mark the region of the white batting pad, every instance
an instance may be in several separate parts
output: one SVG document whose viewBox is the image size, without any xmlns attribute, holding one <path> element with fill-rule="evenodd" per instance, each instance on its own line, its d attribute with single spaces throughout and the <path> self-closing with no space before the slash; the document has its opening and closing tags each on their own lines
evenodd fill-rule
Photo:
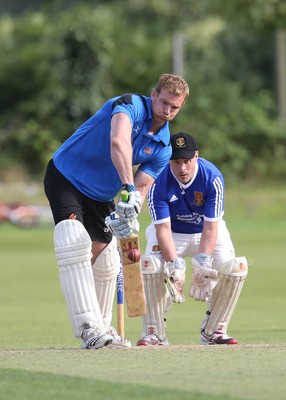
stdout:
<svg viewBox="0 0 286 400">
<path fill-rule="evenodd" d="M 82 223 L 76 220 L 64 220 L 57 224 L 54 231 L 54 240 L 55 252 L 59 269 L 59 276 L 62 289 L 67 306 L 72 327 L 75 337 L 80 337 L 84 328 L 93 327 L 105 331 L 95 291 L 91 265 L 91 240 Z"/>
<path fill-rule="evenodd" d="M 107 331 L 110 327 L 112 319 L 112 311 L 115 293 L 116 291 L 117 277 L 119 273 L 120 269 L 120 259 L 119 252 L 117 246 L 117 241 L 114 236 L 112 240 L 99 255 L 96 260 L 92 267 L 95 287 L 95 289 L 104 324 Z"/>
<path fill-rule="evenodd" d="M 210 313 L 202 322 L 201 328 L 208 336 L 215 332 L 226 333 L 228 325 L 237 303 L 245 280 L 248 272 L 248 265 L 245 257 L 237 257 L 221 266 L 219 270 L 219 279 L 217 284 L 212 293 L 212 295 L 209 301 L 209 309 Z"/>
<path fill-rule="evenodd" d="M 164 313 L 171 307 L 171 298 L 164 281 L 163 267 L 164 261 L 156 257 L 143 255 L 141 258 L 141 262 L 144 286 L 146 298 L 146 314 L 142 318 L 143 329 L 142 332 L 142 337 L 143 337 L 151 333 L 155 334 L 160 340 L 164 340 L 166 337 L 166 326 L 164 318 Z"/>
</svg>

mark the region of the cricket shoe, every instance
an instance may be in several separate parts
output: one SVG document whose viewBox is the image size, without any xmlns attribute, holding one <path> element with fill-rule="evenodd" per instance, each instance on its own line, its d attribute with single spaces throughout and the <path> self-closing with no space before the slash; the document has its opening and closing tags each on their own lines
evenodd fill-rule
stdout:
<svg viewBox="0 0 286 400">
<path fill-rule="evenodd" d="M 165 346 L 169 345 L 167 337 L 166 339 L 160 340 L 155 334 L 151 333 L 152 334 L 147 334 L 146 336 L 142 338 L 137 342 L 137 346 L 154 346 L 158 345 Z"/>
<path fill-rule="evenodd" d="M 231 345 L 237 345 L 238 343 L 236 339 L 220 332 L 215 332 L 211 335 L 207 335 L 204 331 L 201 331 L 201 342 L 200 340 L 201 345 L 224 345 L 222 344 Z"/>
<path fill-rule="evenodd" d="M 88 328 L 83 330 L 83 332 L 81 336 L 82 340 L 82 349 L 98 349 L 103 347 L 106 346 L 111 343 L 113 339 L 112 336 L 106 333 L 102 333 L 97 330 L 93 328 Z"/>
<path fill-rule="evenodd" d="M 116 330 L 116 329 L 111 326 L 107 332 L 108 335 L 112 337 L 112 342 L 108 344 L 107 348 L 131 348 L 131 342 L 128 340 L 120 336 L 119 335 Z"/>
</svg>

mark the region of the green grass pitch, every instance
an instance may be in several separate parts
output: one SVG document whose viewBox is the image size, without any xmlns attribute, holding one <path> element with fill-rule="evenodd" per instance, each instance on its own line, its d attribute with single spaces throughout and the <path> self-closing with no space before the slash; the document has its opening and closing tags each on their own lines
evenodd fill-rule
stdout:
<svg viewBox="0 0 286 400">
<path fill-rule="evenodd" d="M 239 346 L 198 346 L 199 326 L 205 310 L 205 305 L 191 300 L 188 296 L 190 273 L 189 263 L 185 290 L 186 302 L 181 305 L 174 305 L 167 315 L 168 336 L 171 346 L 167 348 L 136 348 L 135 344 L 140 336 L 141 324 L 140 318 L 126 318 L 125 325 L 126 335 L 135 347 L 129 350 L 112 350 L 84 351 L 80 349 L 80 342 L 73 337 L 60 287 L 53 248 L 53 228 L 23 229 L 6 224 L 0 225 L 0 396 L 2 400 L 46 399 L 147 399 L 232 400 L 245 399 L 256 400 L 285 400 L 286 386 L 286 353 L 285 292 L 286 272 L 285 255 L 286 221 L 284 187 L 278 200 L 271 191 L 266 198 L 263 191 L 228 193 L 226 218 L 238 256 L 246 256 L 249 261 L 249 274 L 228 331 L 240 341 Z M 145 206 L 140 217 L 142 249 L 145 244 L 144 229 L 150 220 Z M 116 325 L 116 311 L 114 307 L 114 325 Z"/>
</svg>

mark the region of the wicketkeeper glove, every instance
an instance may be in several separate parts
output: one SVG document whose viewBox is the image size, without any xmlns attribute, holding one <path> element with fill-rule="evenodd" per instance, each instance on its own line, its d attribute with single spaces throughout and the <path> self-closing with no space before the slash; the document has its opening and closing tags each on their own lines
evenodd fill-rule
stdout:
<svg viewBox="0 0 286 400">
<path fill-rule="evenodd" d="M 108 228 L 113 234 L 117 239 L 121 239 L 128 238 L 133 232 L 138 234 L 139 230 L 139 223 L 136 219 L 131 222 L 123 220 L 117 216 L 115 212 L 113 212 L 109 216 L 105 218 L 105 223 Z"/>
<path fill-rule="evenodd" d="M 116 214 L 123 220 L 127 220 L 132 221 L 136 219 L 141 210 L 142 205 L 141 204 L 141 197 L 139 192 L 134 190 L 135 189 L 134 185 L 129 185 L 125 184 L 127 185 L 123 185 L 122 190 L 126 190 L 128 193 L 128 201 L 126 202 L 122 201 L 119 201 L 116 207 Z"/>
<path fill-rule="evenodd" d="M 185 261 L 182 257 L 178 257 L 173 261 L 167 262 L 164 267 L 164 274 L 167 279 L 169 284 L 169 288 L 171 296 L 173 302 L 178 303 L 182 303 L 185 301 L 184 290 L 185 277 L 186 267 Z"/>
<path fill-rule="evenodd" d="M 216 285 L 218 281 L 218 274 L 216 270 L 212 269 L 211 264 L 212 264 L 211 257 L 207 254 L 203 253 L 199 253 L 191 259 L 192 265 L 192 277 L 189 295 L 198 301 L 207 301 L 210 296 L 212 291 Z"/>
</svg>

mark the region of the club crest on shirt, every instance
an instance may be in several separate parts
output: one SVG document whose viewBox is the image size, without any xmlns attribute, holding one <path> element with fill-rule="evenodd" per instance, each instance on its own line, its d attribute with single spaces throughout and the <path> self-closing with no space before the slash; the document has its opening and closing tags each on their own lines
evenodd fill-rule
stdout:
<svg viewBox="0 0 286 400">
<path fill-rule="evenodd" d="M 145 154 L 146 154 L 150 155 L 151 153 L 151 148 L 144 148 L 144 150 L 143 150 Z"/>
<path fill-rule="evenodd" d="M 203 193 L 201 192 L 199 192 L 195 191 L 194 194 L 194 204 L 197 206 L 202 206 L 204 203 Z"/>
</svg>

